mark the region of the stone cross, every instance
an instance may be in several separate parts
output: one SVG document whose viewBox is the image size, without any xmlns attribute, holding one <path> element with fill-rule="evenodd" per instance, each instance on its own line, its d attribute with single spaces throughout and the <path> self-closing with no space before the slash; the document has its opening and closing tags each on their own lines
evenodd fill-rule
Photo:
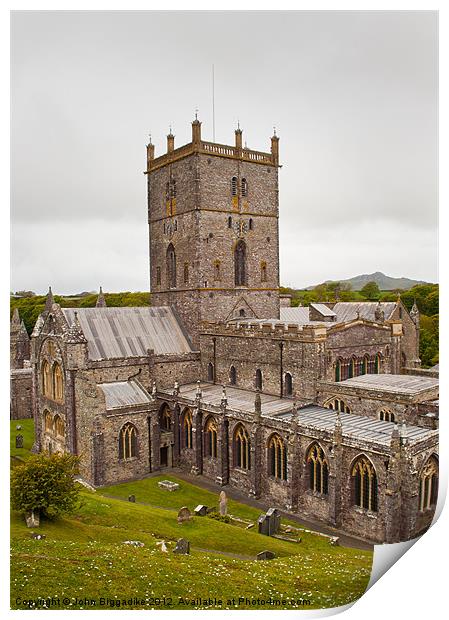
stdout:
<svg viewBox="0 0 449 620">
<path fill-rule="evenodd" d="M 223 491 L 222 490 L 219 496 L 219 507 L 220 515 L 222 516 L 226 516 L 227 514 L 227 506 L 228 500 L 225 492 Z"/>
</svg>

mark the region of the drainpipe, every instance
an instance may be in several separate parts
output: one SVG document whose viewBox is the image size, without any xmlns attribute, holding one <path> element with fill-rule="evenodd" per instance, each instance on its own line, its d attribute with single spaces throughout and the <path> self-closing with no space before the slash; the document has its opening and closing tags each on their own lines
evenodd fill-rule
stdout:
<svg viewBox="0 0 449 620">
<path fill-rule="evenodd" d="M 213 340 L 213 382 L 215 385 L 216 381 L 216 339 L 215 337 L 211 340 Z"/>
</svg>

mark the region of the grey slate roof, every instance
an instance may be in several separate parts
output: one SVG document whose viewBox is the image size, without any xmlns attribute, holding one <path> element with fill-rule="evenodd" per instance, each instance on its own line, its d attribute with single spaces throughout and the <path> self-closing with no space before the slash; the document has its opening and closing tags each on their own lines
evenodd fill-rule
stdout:
<svg viewBox="0 0 449 620">
<path fill-rule="evenodd" d="M 324 304 L 320 303 L 310 303 L 310 306 L 316 310 L 323 316 L 332 317 L 336 316 L 336 315 L 335 311 L 330 309 L 329 307 Z"/>
<path fill-rule="evenodd" d="M 106 402 L 106 407 L 108 410 L 117 408 L 150 403 L 151 399 L 147 392 L 143 388 L 142 386 L 135 381 L 122 381 L 118 382 L 97 384 L 98 386 L 104 393 Z"/>
<path fill-rule="evenodd" d="M 390 392 L 411 394 L 413 395 L 418 393 L 438 386 L 440 381 L 436 378 L 423 376 L 405 375 L 382 374 L 367 374 L 345 380 L 338 383 L 335 385 L 386 391 Z"/>
<path fill-rule="evenodd" d="M 74 312 L 78 312 L 78 320 L 88 343 L 89 358 L 93 360 L 146 356 L 148 349 L 153 349 L 156 355 L 167 355 L 189 353 L 192 349 L 189 341 L 172 309 L 168 307 L 102 307 L 98 308 L 61 308 L 69 325 L 74 322 Z"/>
<path fill-rule="evenodd" d="M 375 321 L 375 312 L 378 302 L 338 302 L 334 305 L 333 310 L 337 316 L 337 322 L 348 322 L 356 319 L 359 312 L 360 318 L 372 321 Z M 396 302 L 380 302 L 380 308 L 384 313 L 385 320 L 389 320 L 396 306 Z"/>
<path fill-rule="evenodd" d="M 385 445 L 389 445 L 395 424 L 391 422 L 387 422 L 368 417 L 345 413 L 340 413 L 340 417 L 342 424 L 343 439 L 348 436 L 366 441 L 371 441 Z M 334 430 L 337 414 L 334 410 L 314 405 L 310 405 L 298 410 L 298 414 L 299 424 L 331 432 Z M 411 425 L 406 427 L 408 441 L 412 444 L 425 438 L 425 437 L 436 436 L 439 432 Z M 291 414 L 283 414 L 278 418 L 285 419 L 291 419 Z"/>
<path fill-rule="evenodd" d="M 288 323 L 292 323 L 305 324 L 309 323 L 309 308 L 307 307 L 297 306 L 299 307 L 280 307 L 280 318 L 282 322 Z"/>
</svg>

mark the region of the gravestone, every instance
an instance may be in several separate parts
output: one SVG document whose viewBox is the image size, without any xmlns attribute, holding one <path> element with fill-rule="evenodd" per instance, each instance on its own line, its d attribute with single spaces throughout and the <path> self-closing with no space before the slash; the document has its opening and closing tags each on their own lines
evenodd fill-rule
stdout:
<svg viewBox="0 0 449 620">
<path fill-rule="evenodd" d="M 329 544 L 333 546 L 339 546 L 339 537 L 331 537 L 329 541 Z"/>
<path fill-rule="evenodd" d="M 36 540 L 40 540 L 45 538 L 46 536 L 44 534 L 40 534 L 33 532 L 32 531 L 31 536 L 32 538 Z"/>
<path fill-rule="evenodd" d="M 168 553 L 168 551 L 167 547 L 165 543 L 165 541 L 161 541 L 156 543 L 156 546 L 160 546 L 160 551 L 164 553 Z"/>
<path fill-rule="evenodd" d="M 266 514 L 261 514 L 258 518 L 258 532 L 261 534 L 269 536 L 269 521 Z"/>
<path fill-rule="evenodd" d="M 23 435 L 19 434 L 20 435 L 16 435 L 15 442 L 16 449 L 17 448 L 23 448 Z"/>
<path fill-rule="evenodd" d="M 17 425 L 16 426 L 16 430 L 18 431 L 22 430 L 22 426 L 19 424 Z"/>
<path fill-rule="evenodd" d="M 275 558 L 275 554 L 273 552 L 266 550 L 257 554 L 256 559 L 259 560 L 270 560 Z"/>
<path fill-rule="evenodd" d="M 184 538 L 180 538 L 177 542 L 175 547 L 173 551 L 173 553 L 180 554 L 190 554 L 190 542 Z"/>
<path fill-rule="evenodd" d="M 189 509 L 189 508 L 184 506 L 179 510 L 177 519 L 178 523 L 182 524 L 183 523 L 191 520 L 191 513 Z"/>
<path fill-rule="evenodd" d="M 280 526 L 281 518 L 278 510 L 274 508 L 270 508 L 266 514 L 269 520 L 269 535 L 277 534 L 280 530 Z"/>
<path fill-rule="evenodd" d="M 28 528 L 39 527 L 40 523 L 40 516 L 39 511 L 36 511 L 32 510 L 26 513 L 26 524 Z"/>
<path fill-rule="evenodd" d="M 123 543 L 124 544 L 125 544 L 136 547 L 144 547 L 145 545 L 143 542 L 139 541 L 132 540 L 128 540 Z"/>
<path fill-rule="evenodd" d="M 180 486 L 179 484 L 171 481 L 165 480 L 161 481 L 159 481 L 158 484 L 159 488 L 169 491 L 174 491 L 179 490 Z"/>
<path fill-rule="evenodd" d="M 128 501 L 131 502 L 135 503 L 136 499 L 135 501 L 135 495 L 130 495 L 129 494 Z"/>
<path fill-rule="evenodd" d="M 203 505 L 198 505 L 194 510 L 194 514 L 198 516 L 204 516 L 206 515 L 208 510 L 207 506 Z"/>
<path fill-rule="evenodd" d="M 219 507 L 220 515 L 222 516 L 226 516 L 227 514 L 227 502 L 228 502 L 226 494 L 223 490 L 220 494 L 219 497 Z"/>
</svg>

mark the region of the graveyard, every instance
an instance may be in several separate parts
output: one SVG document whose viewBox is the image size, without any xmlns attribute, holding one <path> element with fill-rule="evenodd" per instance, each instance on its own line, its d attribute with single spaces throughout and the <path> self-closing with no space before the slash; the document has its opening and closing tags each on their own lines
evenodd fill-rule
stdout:
<svg viewBox="0 0 449 620">
<path fill-rule="evenodd" d="M 27 529 L 23 515 L 13 512 L 11 522 L 11 608 L 44 608 L 50 604 L 42 596 L 60 599 L 62 608 L 77 609 L 131 608 L 136 609 L 182 609 L 189 608 L 216 609 L 272 609 L 272 600 L 281 600 L 291 608 L 316 608 L 342 605 L 359 598 L 366 588 L 371 572 L 372 552 L 338 545 L 329 537 L 313 533 L 278 515 L 276 510 L 262 514 L 260 509 L 223 496 L 174 476 L 160 475 L 135 482 L 92 490 L 81 487 L 79 505 L 73 514 L 53 521 L 42 520 L 39 528 Z M 31 447 L 32 434 L 23 427 L 23 448 L 13 448 L 12 457 L 25 459 Z M 179 487 L 172 491 L 159 484 L 168 481 Z M 14 423 L 11 427 L 11 436 L 17 435 Z"/>
</svg>

